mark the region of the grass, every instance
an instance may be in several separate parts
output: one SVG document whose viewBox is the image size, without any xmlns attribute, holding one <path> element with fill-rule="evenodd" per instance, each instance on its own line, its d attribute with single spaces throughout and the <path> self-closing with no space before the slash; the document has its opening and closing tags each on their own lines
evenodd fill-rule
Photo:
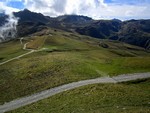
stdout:
<svg viewBox="0 0 150 113">
<path fill-rule="evenodd" d="M 23 47 L 23 45 L 21 45 L 19 39 L 18 41 L 16 40 L 14 41 L 9 42 L 1 44 L 0 45 L 0 62 L 3 62 L 12 58 L 20 55 L 25 53 L 27 52 L 22 49 Z"/>
<path fill-rule="evenodd" d="M 123 83 L 115 84 L 97 84 L 85 86 L 61 93 L 48 98 L 32 104 L 18 109 L 10 112 L 8 113 L 146 113 L 150 112 L 150 86 L 149 88 L 150 83 L 150 79 L 142 79 L 144 80 L 140 80 Z"/>
<path fill-rule="evenodd" d="M 109 75 L 114 76 L 119 74 L 141 72 L 150 72 L 150 64 L 149 60 L 150 58 L 150 54 L 142 49 L 134 46 L 129 45 L 125 45 L 121 43 L 112 41 L 108 41 L 93 39 L 89 37 L 79 35 L 60 31 L 54 32 L 52 29 L 48 32 L 54 36 L 47 35 L 43 36 L 39 36 L 28 38 L 26 42 L 31 42 L 27 46 L 31 48 L 46 48 L 45 50 L 32 53 L 32 54 L 25 56 L 19 59 L 0 66 L 0 104 L 10 101 L 14 99 L 28 95 L 47 89 L 72 82 L 82 80 L 100 77 Z M 9 42 L 2 45 L 6 47 L 1 51 L 6 51 L 6 54 L 2 53 L 2 56 L 5 55 L 7 56 L 7 51 L 11 52 L 11 48 L 16 46 L 13 42 Z M 99 46 L 99 42 L 105 43 L 109 45 L 109 48 L 104 48 Z M 17 54 L 21 54 L 20 53 L 16 51 Z M 12 45 L 9 43 L 13 43 Z M 7 45 L 9 45 L 7 49 Z M 22 51 L 21 49 L 18 50 Z"/>
<path fill-rule="evenodd" d="M 35 37 L 32 37 L 31 41 L 28 43 L 26 48 L 29 49 L 40 49 L 43 45 L 47 37 L 45 36 L 40 36 L 42 37 L 37 36 L 33 36 Z"/>
</svg>

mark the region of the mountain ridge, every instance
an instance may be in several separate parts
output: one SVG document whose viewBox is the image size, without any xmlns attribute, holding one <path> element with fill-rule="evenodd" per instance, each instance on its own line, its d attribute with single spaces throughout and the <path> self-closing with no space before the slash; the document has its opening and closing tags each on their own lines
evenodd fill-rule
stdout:
<svg viewBox="0 0 150 113">
<path fill-rule="evenodd" d="M 26 9 L 18 12 L 14 12 L 14 16 L 20 18 L 18 24 L 17 28 L 18 30 L 18 37 L 29 35 L 34 33 L 40 30 L 46 29 L 46 27 L 55 28 L 55 29 L 59 29 L 71 32 L 76 32 L 82 35 L 85 35 L 90 36 L 95 38 L 106 39 L 122 41 L 123 42 L 138 46 L 148 49 L 150 49 L 150 19 L 144 20 L 145 19 L 139 20 L 133 20 L 122 21 L 117 19 L 107 20 L 94 20 L 91 18 L 86 16 L 76 15 L 65 15 L 53 18 L 52 17 L 44 16 L 43 14 L 39 13 L 32 12 Z M 0 17 L 1 24 L 5 20 Z"/>
</svg>

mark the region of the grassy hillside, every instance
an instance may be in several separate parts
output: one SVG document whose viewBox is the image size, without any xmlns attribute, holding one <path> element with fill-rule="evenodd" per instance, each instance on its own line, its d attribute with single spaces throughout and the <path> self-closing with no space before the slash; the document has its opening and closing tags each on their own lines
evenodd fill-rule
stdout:
<svg viewBox="0 0 150 113">
<path fill-rule="evenodd" d="M 8 42 L 4 43 L 1 43 L 0 46 L 0 63 L 9 59 L 15 57 L 24 53 L 25 53 L 27 52 L 22 49 L 23 47 L 23 45 L 21 45 L 19 40 L 15 40 L 13 41 Z"/>
<path fill-rule="evenodd" d="M 150 89 L 149 84 L 150 86 L 150 80 L 148 79 L 146 80 L 142 80 L 129 82 L 125 83 L 115 84 L 98 84 L 90 85 L 79 88 L 73 90 L 58 94 L 38 102 L 18 109 L 11 112 L 12 113 L 73 113 L 123 113 L 146 113 L 150 112 L 150 101 L 149 103 L 150 97 Z"/>
<path fill-rule="evenodd" d="M 75 34 L 57 30 L 50 29 L 46 31 L 46 35 L 41 35 L 41 32 L 33 34 L 37 36 L 25 37 L 26 40 L 22 41 L 25 43 L 29 42 L 27 45 L 27 49 L 33 49 L 40 50 L 16 60 L 13 61 L 0 66 L 0 104 L 20 97 L 28 95 L 50 88 L 75 81 L 100 77 L 109 75 L 112 76 L 125 73 L 146 72 L 150 72 L 150 64 L 149 60 L 150 58 L 150 54 L 142 48 L 114 41 L 101 40 L 90 38 L 92 37 L 83 36 Z M 2 50 L 0 54 L 2 56 L 6 56 L 5 59 L 11 58 L 15 56 L 24 50 L 21 49 L 23 45 L 19 45 L 20 41 L 15 40 L 15 44 L 12 42 L 5 43 L 0 46 L 6 46 Z M 13 53 L 9 56 L 9 51 Z M 11 51 L 10 49 L 14 48 L 14 51 Z"/>
</svg>

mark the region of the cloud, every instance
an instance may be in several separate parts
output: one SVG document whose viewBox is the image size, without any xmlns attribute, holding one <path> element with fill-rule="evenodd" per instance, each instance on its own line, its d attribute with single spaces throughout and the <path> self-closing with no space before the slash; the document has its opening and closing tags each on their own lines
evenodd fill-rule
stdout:
<svg viewBox="0 0 150 113">
<path fill-rule="evenodd" d="M 108 5 L 109 12 L 105 11 L 107 12 L 103 12 L 104 19 L 105 18 L 118 18 L 123 20 L 126 19 L 137 19 L 146 18 L 146 19 L 150 18 L 150 16 L 148 12 L 149 7 L 148 9 L 149 6 L 150 8 L 150 5 L 138 5 L 140 6 L 132 5 L 120 5 L 110 4 L 112 5 Z"/>
<path fill-rule="evenodd" d="M 15 12 L 19 11 L 19 9 L 10 7 L 8 7 L 6 2 L 4 3 L 5 2 L 0 2 L 0 10 L 6 11 L 4 12 L 9 15 L 13 12 Z"/>
<path fill-rule="evenodd" d="M 8 2 L 22 2 L 24 0 L 5 0 Z"/>
<path fill-rule="evenodd" d="M 1 26 L 0 27 L 0 42 L 4 41 L 9 40 L 16 37 L 17 30 L 16 27 L 18 23 L 18 18 L 14 17 L 13 13 L 11 12 L 16 11 L 20 11 L 18 9 L 12 8 L 7 6 L 6 3 L 0 2 L 0 12 L 6 12 L 4 13 L 8 15 L 7 22 L 6 22 Z"/>
<path fill-rule="evenodd" d="M 26 8 L 32 11 L 37 12 L 43 13 L 45 15 L 53 17 L 66 14 L 75 14 L 89 16 L 96 19 L 107 19 L 118 18 L 123 20 L 126 19 L 134 19 L 146 18 L 150 18 L 149 9 L 150 5 L 150 1 L 148 0 L 121 0 L 123 1 L 117 0 L 110 0 L 110 2 L 105 2 L 105 0 L 14 0 L 15 1 L 22 1 L 22 2 Z M 8 2 L 13 0 L 11 0 L 6 0 Z"/>
<path fill-rule="evenodd" d="M 143 4 L 150 3 L 150 1 L 148 0 L 111 0 L 111 3 L 124 4 L 133 4 L 131 5 L 136 4 L 142 4 L 145 3 Z"/>
<path fill-rule="evenodd" d="M 63 13 L 65 10 L 66 2 L 68 1 L 64 0 L 63 1 L 62 3 L 62 0 L 55 0 L 55 1 L 52 6 L 52 10 L 53 9 L 57 12 Z"/>
<path fill-rule="evenodd" d="M 103 8 L 107 6 L 104 2 L 104 0 L 35 0 L 37 1 L 29 0 L 24 0 L 24 4 L 26 7 L 28 9 L 32 11 L 40 12 L 47 15 L 52 16 L 56 16 L 66 14 L 79 14 L 84 15 L 82 14 L 89 15 L 88 11 L 89 12 L 91 12 L 91 10 L 98 8 L 96 7 L 101 7 Z"/>
</svg>

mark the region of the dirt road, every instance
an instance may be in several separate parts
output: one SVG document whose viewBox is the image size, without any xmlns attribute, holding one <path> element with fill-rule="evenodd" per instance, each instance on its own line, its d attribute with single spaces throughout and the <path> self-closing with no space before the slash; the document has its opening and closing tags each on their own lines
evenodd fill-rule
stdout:
<svg viewBox="0 0 150 113">
<path fill-rule="evenodd" d="M 104 77 L 93 79 L 80 81 L 71 83 L 57 87 L 47 90 L 34 94 L 30 96 L 25 97 L 6 103 L 5 104 L 0 106 L 0 113 L 2 113 L 12 110 L 16 109 L 23 106 L 28 105 L 30 104 L 38 101 L 49 97 L 62 92 L 73 89 L 79 87 L 91 84 L 102 83 L 116 83 L 128 81 L 135 80 L 139 79 L 150 78 L 150 73 L 137 73 L 133 74 L 129 74 L 121 75 L 114 77 Z"/>
</svg>

